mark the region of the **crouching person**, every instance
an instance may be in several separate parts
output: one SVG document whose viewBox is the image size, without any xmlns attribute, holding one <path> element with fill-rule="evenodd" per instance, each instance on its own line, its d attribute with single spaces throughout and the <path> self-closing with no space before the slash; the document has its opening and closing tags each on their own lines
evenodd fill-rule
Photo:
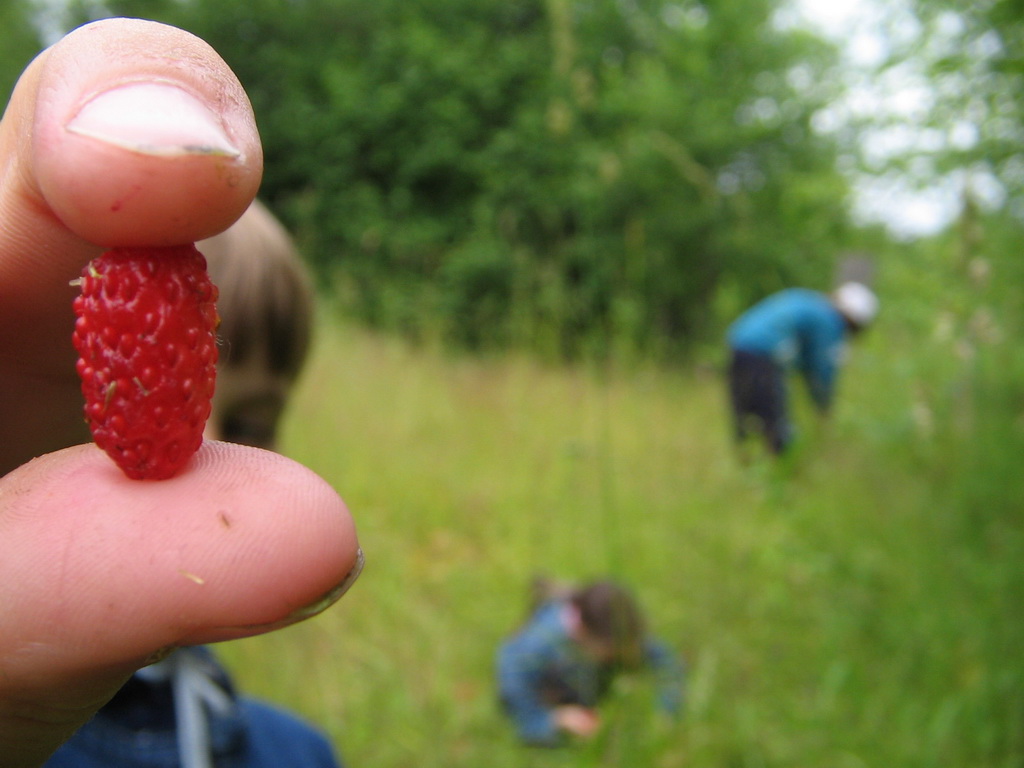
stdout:
<svg viewBox="0 0 1024 768">
<path fill-rule="evenodd" d="M 582 587 L 543 590 L 525 624 L 501 645 L 497 654 L 497 674 L 501 702 L 523 741 L 536 746 L 557 746 L 570 737 L 589 738 L 599 730 L 601 723 L 598 707 L 618 673 L 647 669 L 656 675 L 659 705 L 671 715 L 681 711 L 683 674 L 681 662 L 659 641 L 648 635 L 641 612 L 630 591 L 610 581 L 597 581 Z"/>
</svg>

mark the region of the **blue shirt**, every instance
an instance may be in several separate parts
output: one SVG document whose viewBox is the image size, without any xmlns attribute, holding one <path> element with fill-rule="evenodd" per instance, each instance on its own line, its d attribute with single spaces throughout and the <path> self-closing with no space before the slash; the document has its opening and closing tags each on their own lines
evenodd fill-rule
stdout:
<svg viewBox="0 0 1024 768">
<path fill-rule="evenodd" d="M 781 291 L 760 301 L 740 316 L 728 329 L 728 342 L 733 349 L 768 356 L 783 369 L 799 371 L 807 381 L 813 401 L 821 408 L 827 408 L 832 398 L 837 372 L 843 358 L 847 330 L 844 318 L 825 294 L 807 289 L 794 288 Z"/>
<path fill-rule="evenodd" d="M 168 683 L 147 681 L 137 674 L 115 698 L 74 735 L 45 763 L 44 768 L 179 768 L 182 764 L 173 696 Z M 225 694 L 225 706 L 206 709 L 210 750 L 215 768 L 339 768 L 339 763 L 326 737 L 296 716 L 256 700 L 234 694 L 223 670 L 205 649 L 186 649 L 190 652 L 202 652 L 209 665 L 212 678 Z"/>
<path fill-rule="evenodd" d="M 564 619 L 565 601 L 553 601 L 539 607 L 524 627 L 500 646 L 497 656 L 497 671 L 500 697 L 515 724 L 520 737 L 528 743 L 547 745 L 557 743 L 561 736 L 553 721 L 554 697 L 561 703 L 574 703 L 593 708 L 605 692 L 615 670 L 591 659 L 571 637 Z M 650 638 L 644 640 L 644 662 L 657 676 L 660 705 L 669 713 L 679 712 L 682 701 L 682 667 L 666 647 Z"/>
</svg>

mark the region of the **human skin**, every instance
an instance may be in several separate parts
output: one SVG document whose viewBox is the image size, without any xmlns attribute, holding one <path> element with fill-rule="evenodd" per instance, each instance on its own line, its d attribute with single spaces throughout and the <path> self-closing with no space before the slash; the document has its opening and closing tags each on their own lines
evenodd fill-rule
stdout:
<svg viewBox="0 0 1024 768">
<path fill-rule="evenodd" d="M 590 738 L 595 734 L 600 726 L 600 717 L 594 709 L 577 705 L 563 705 L 555 708 L 554 715 L 556 726 L 562 731 L 580 738 Z"/>
<path fill-rule="evenodd" d="M 362 562 L 354 523 L 338 493 L 309 470 L 275 453 L 208 440 L 184 472 L 167 481 L 131 481 L 88 439 L 71 341 L 73 280 L 101 248 L 117 245 L 157 246 L 200 240 L 228 228 L 253 200 L 262 174 L 262 150 L 248 99 L 232 72 L 208 45 L 181 30 L 149 22 L 115 19 L 84 26 L 41 54 L 23 73 L 0 126 L 0 474 L 0 768 L 34 768 L 114 694 L 135 669 L 177 647 L 254 635 L 307 618 L 339 598 Z"/>
</svg>

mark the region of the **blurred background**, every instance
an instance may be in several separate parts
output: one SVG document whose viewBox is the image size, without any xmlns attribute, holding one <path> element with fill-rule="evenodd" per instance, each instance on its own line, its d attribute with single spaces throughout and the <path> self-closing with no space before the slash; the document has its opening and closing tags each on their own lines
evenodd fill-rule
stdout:
<svg viewBox="0 0 1024 768">
<path fill-rule="evenodd" d="M 369 561 L 361 582 L 340 605 L 310 623 L 222 649 L 243 688 L 297 709 L 328 730 L 349 766 L 1020 766 L 1024 765 L 1024 493 L 1019 467 L 1024 451 L 1024 258 L 1024 9 L 1019 2 L 764 0 L 0 0 L 0 91 L 6 96 L 31 56 L 74 26 L 106 15 L 144 16 L 186 28 L 208 41 L 234 69 L 252 99 L 267 157 L 261 197 L 294 234 L 317 280 L 320 308 L 314 357 L 287 414 L 282 450 L 327 477 L 352 507 Z M 491 659 L 496 645 L 523 615 L 529 578 L 538 571 L 569 579 L 609 573 L 634 586 L 655 630 L 688 660 L 688 711 L 681 722 L 663 723 L 636 701 L 650 695 L 642 679 L 616 690 L 608 725 L 596 741 L 573 750 L 539 753 L 517 745 L 495 702 Z M 832 422 L 804 437 L 795 462 L 742 467 L 731 452 L 723 376 L 725 328 L 750 302 L 794 284 L 827 291 L 850 265 L 866 267 L 883 304 L 879 320 L 849 357 Z"/>
</svg>

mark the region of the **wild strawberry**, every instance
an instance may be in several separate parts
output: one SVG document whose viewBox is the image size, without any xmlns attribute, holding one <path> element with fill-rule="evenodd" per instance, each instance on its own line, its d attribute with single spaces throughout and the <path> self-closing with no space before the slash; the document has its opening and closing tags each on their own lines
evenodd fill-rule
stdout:
<svg viewBox="0 0 1024 768">
<path fill-rule="evenodd" d="M 113 248 L 90 262 L 81 273 L 81 294 L 73 301 L 77 318 L 72 341 L 80 356 L 77 365 L 85 401 L 85 414 L 96 444 L 108 453 L 130 479 L 166 479 L 177 473 L 198 449 L 211 408 L 217 357 L 215 334 L 218 318 L 215 306 L 217 291 L 207 275 L 205 257 L 191 245 L 163 248 Z"/>
</svg>

